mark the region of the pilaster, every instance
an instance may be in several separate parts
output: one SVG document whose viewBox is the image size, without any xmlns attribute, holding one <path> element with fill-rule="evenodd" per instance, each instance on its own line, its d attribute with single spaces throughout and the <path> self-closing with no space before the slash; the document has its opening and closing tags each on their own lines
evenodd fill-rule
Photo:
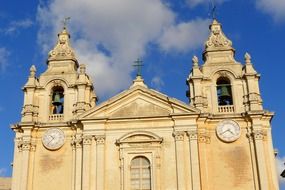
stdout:
<svg viewBox="0 0 285 190">
<path fill-rule="evenodd" d="M 185 164 L 184 147 L 184 140 L 185 132 L 183 131 L 177 131 L 173 133 L 174 141 L 175 139 L 176 155 L 176 164 L 177 182 L 177 186 L 178 190 L 184 190 L 186 189 L 185 176 Z"/>
<path fill-rule="evenodd" d="M 200 165 L 199 160 L 198 141 L 198 134 L 197 130 L 191 130 L 186 132 L 189 138 L 189 142 L 190 158 L 190 168 L 191 172 L 192 190 L 199 190 L 201 189 L 200 180 Z"/>
<path fill-rule="evenodd" d="M 104 190 L 105 176 L 105 136 L 103 135 L 97 135 L 99 136 L 95 136 L 96 140 L 97 148 L 97 167 L 96 165 L 97 171 L 97 175 L 96 173 L 97 179 L 97 190 Z"/>
<path fill-rule="evenodd" d="M 92 139 L 92 135 L 84 135 L 83 138 L 83 156 L 82 177 L 82 189 L 87 190 L 91 189 L 90 188 L 90 159 L 91 149 Z"/>
</svg>

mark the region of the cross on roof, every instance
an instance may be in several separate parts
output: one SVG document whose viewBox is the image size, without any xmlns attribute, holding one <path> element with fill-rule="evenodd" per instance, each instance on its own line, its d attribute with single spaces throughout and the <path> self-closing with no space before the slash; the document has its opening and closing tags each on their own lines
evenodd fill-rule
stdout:
<svg viewBox="0 0 285 190">
<path fill-rule="evenodd" d="M 65 17 L 62 21 L 64 29 L 65 28 L 66 28 L 67 25 L 69 20 L 72 18 L 70 17 Z"/>
<path fill-rule="evenodd" d="M 211 10 L 210 11 L 210 17 L 211 15 L 212 19 L 216 19 L 216 5 L 215 0 L 210 0 L 211 6 L 210 4 L 211 8 L 210 6 Z"/>
<path fill-rule="evenodd" d="M 139 58 L 135 61 L 133 62 L 136 63 L 132 66 L 137 67 L 137 76 L 142 76 L 141 73 L 141 69 L 143 65 L 142 63 L 144 62 Z"/>
</svg>

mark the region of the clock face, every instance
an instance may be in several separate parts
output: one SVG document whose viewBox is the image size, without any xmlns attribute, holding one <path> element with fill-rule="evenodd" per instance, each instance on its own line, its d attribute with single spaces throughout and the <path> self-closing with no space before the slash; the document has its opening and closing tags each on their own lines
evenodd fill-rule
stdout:
<svg viewBox="0 0 285 190">
<path fill-rule="evenodd" d="M 216 130 L 217 136 L 223 141 L 228 142 L 232 142 L 236 140 L 240 137 L 241 133 L 241 130 L 239 125 L 235 121 L 229 120 L 225 120 L 221 122 L 220 122 L 217 127 Z"/>
<path fill-rule="evenodd" d="M 56 128 L 50 128 L 52 129 L 48 129 L 44 134 L 42 138 L 42 142 L 44 146 L 48 149 L 53 150 L 59 149 L 64 144 L 65 138 L 64 132 L 60 129 Z"/>
</svg>

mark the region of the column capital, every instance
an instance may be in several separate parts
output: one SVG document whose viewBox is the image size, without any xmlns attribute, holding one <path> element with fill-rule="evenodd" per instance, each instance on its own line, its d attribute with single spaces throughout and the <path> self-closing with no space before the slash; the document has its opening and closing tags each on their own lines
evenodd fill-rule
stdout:
<svg viewBox="0 0 285 190">
<path fill-rule="evenodd" d="M 173 136 L 175 139 L 175 141 L 183 141 L 184 140 L 184 136 L 185 132 L 183 131 L 175 131 L 174 133 L 173 131 Z"/>
<path fill-rule="evenodd" d="M 262 130 L 254 130 L 250 133 L 247 133 L 247 137 L 251 140 L 265 140 L 266 135 L 267 137 L 266 131 Z"/>
<path fill-rule="evenodd" d="M 92 135 L 84 135 L 83 138 L 83 145 L 91 145 L 92 141 Z"/>
<path fill-rule="evenodd" d="M 210 134 L 209 134 L 205 132 L 201 133 L 198 134 L 198 139 L 199 143 L 205 143 L 209 144 L 211 140 Z"/>
<path fill-rule="evenodd" d="M 81 148 L 82 148 L 82 140 L 83 142 L 82 136 L 80 136 L 76 135 L 72 137 L 72 139 L 71 144 L 74 149 Z"/>
<path fill-rule="evenodd" d="M 197 140 L 198 138 L 198 134 L 197 130 L 190 130 L 186 132 L 189 138 L 189 140 Z"/>
<path fill-rule="evenodd" d="M 105 135 L 96 135 L 95 137 L 97 145 L 98 144 L 104 144 L 105 142 Z"/>
</svg>

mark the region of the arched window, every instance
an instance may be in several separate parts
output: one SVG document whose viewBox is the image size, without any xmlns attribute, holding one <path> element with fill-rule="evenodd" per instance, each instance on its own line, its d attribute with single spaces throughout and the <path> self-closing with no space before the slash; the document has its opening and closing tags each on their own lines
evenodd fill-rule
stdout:
<svg viewBox="0 0 285 190">
<path fill-rule="evenodd" d="M 231 84 L 229 79 L 224 77 L 220 77 L 217 81 L 216 86 L 217 84 L 217 89 L 218 105 L 220 106 L 229 105 L 233 105 L 232 93 L 231 88 Z"/>
<path fill-rule="evenodd" d="M 131 179 L 131 190 L 151 190 L 151 171 L 150 164 L 149 160 L 145 157 L 141 156 L 137 157 L 135 157 L 131 162 L 131 173 L 130 171 Z"/>
<path fill-rule="evenodd" d="M 52 89 L 51 106 L 51 114 L 63 114 L 64 108 L 64 90 L 61 86 L 57 86 Z"/>
</svg>

